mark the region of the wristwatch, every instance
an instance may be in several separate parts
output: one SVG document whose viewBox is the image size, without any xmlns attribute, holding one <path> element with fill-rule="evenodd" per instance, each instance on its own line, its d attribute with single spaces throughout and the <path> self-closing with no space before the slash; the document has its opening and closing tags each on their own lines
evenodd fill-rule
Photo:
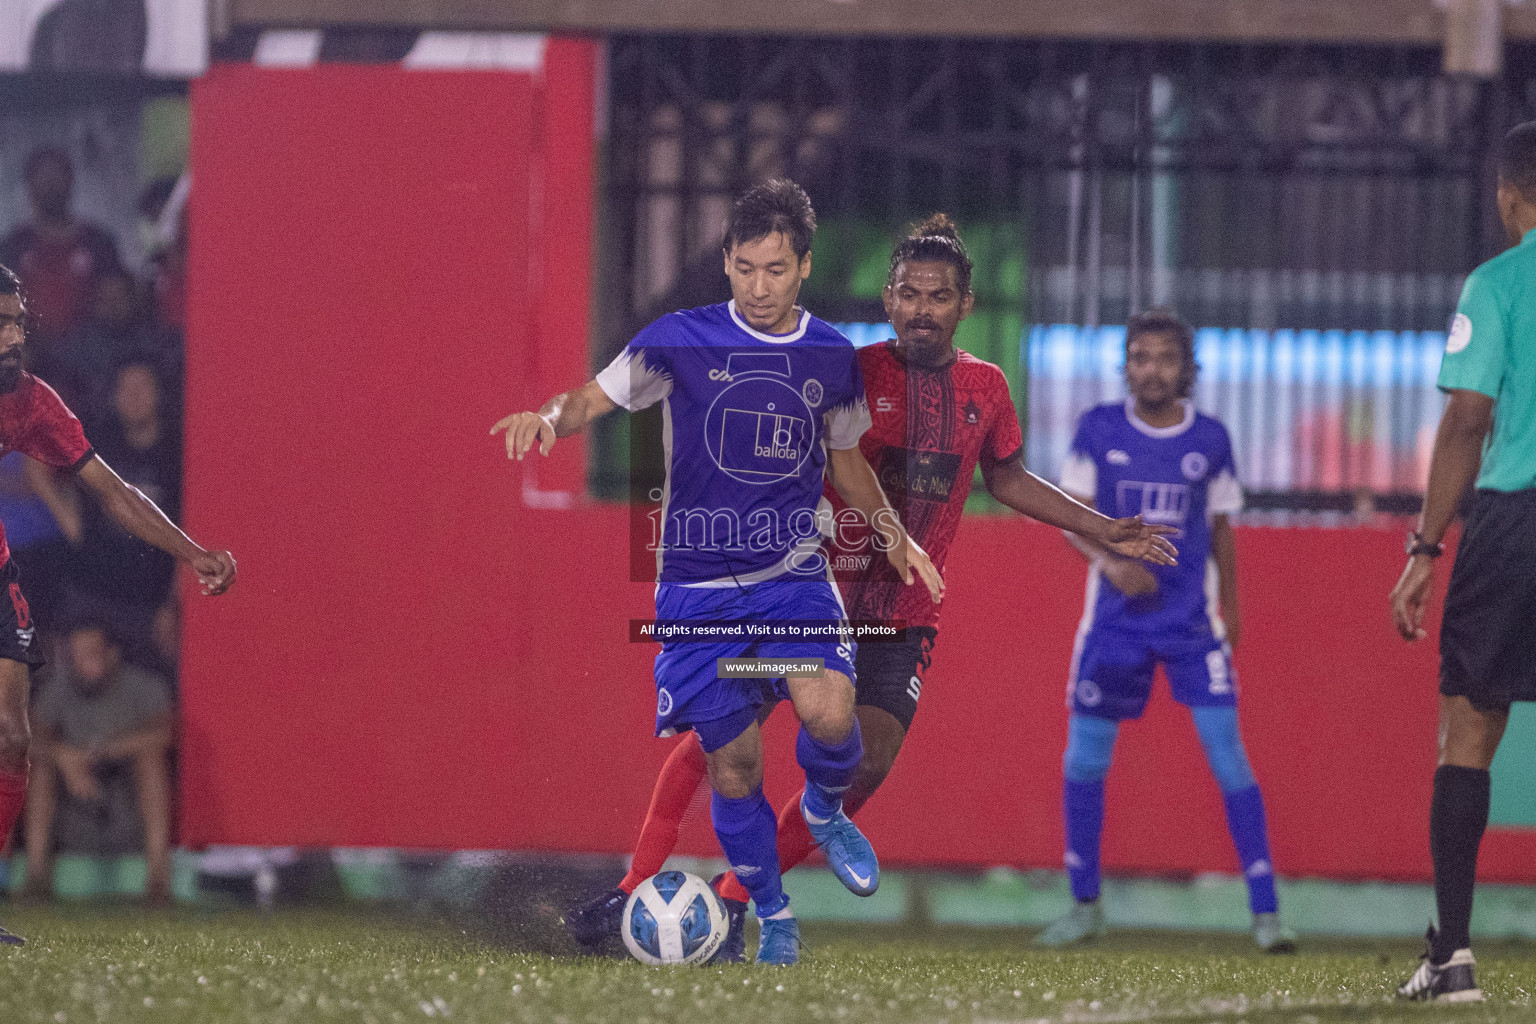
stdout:
<svg viewBox="0 0 1536 1024">
<path fill-rule="evenodd" d="M 1436 543 L 1432 544 L 1425 541 L 1419 532 L 1415 531 L 1407 535 L 1406 551 L 1409 556 L 1425 556 L 1432 559 L 1440 557 L 1444 552 L 1444 547 L 1442 543 Z"/>
</svg>

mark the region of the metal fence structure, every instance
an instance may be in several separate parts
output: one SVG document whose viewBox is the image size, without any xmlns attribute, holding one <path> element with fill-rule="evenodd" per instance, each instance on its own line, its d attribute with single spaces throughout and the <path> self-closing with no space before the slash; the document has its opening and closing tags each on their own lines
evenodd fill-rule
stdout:
<svg viewBox="0 0 1536 1024">
<path fill-rule="evenodd" d="M 782 172 L 807 185 L 822 221 L 806 303 L 827 320 L 872 326 L 883 319 L 878 300 L 888 249 L 904 225 L 937 208 L 955 214 L 977 260 L 978 309 L 957 340 L 1008 371 L 1029 432 L 1031 469 L 1052 472 L 1082 408 L 1117 393 L 1119 324 L 1148 305 L 1171 305 L 1201 330 L 1201 406 L 1230 420 L 1251 488 L 1277 506 L 1335 505 L 1357 489 L 1409 497 L 1424 485 L 1423 443 L 1439 412 L 1433 381 L 1437 347 L 1466 272 L 1504 244 L 1491 201 L 1493 145 L 1536 96 L 1536 54 L 1513 47 L 1504 79 L 1486 83 L 1441 75 L 1438 50 L 1413 48 L 878 39 L 632 36 L 610 40 L 610 139 L 605 201 L 608 226 L 604 357 L 661 310 L 724 297 L 717 247 L 730 198 L 752 181 Z"/>
</svg>

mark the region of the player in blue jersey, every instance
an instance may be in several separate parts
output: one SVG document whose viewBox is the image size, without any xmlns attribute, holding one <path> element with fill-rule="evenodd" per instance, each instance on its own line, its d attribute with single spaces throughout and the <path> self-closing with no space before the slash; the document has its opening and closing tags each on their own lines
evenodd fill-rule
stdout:
<svg viewBox="0 0 1536 1024">
<path fill-rule="evenodd" d="M 551 399 L 537 412 L 514 413 L 491 429 L 505 432 L 508 456 L 520 460 L 536 441 L 545 455 L 554 442 L 619 406 L 632 412 L 662 402 L 666 473 L 656 549 L 658 623 L 841 622 L 846 616 L 820 545 L 819 507 L 824 478 L 879 531 L 885 555 L 909 585 L 918 575 L 938 602 L 943 584 L 924 551 L 907 536 L 857 443 L 871 422 L 855 352 L 846 338 L 796 304 L 800 286 L 809 273 L 815 218 L 809 199 L 795 183 L 781 179 L 751 188 L 733 206 L 722 248 L 732 301 L 664 316 L 641 331 L 593 382 Z M 854 892 L 867 896 L 879 883 L 874 850 L 842 809 L 842 798 L 863 755 L 858 719 L 854 716 L 853 641 L 833 638 L 810 641 L 665 642 L 656 660 L 657 736 L 693 729 L 705 751 L 716 835 L 735 872 L 751 895 L 762 927 L 757 962 L 788 965 L 798 961 L 799 931 L 782 888 L 776 845 L 777 817 L 763 794 L 759 710 L 772 699 L 789 698 L 802 724 L 795 751 L 807 778 L 800 812 L 835 873 Z M 720 675 L 719 658 L 823 659 L 823 674 L 771 679 Z"/>
<path fill-rule="evenodd" d="M 1175 699 L 1189 708 L 1210 767 L 1223 794 L 1229 827 L 1247 879 L 1256 941 L 1266 952 L 1294 952 L 1294 937 L 1280 926 L 1263 802 L 1239 734 L 1231 650 L 1239 638 L 1235 549 L 1229 518 L 1243 505 L 1229 435 L 1219 420 L 1196 412 L 1190 398 L 1197 370 L 1190 327 L 1174 315 L 1158 308 L 1132 318 L 1127 328 L 1125 372 L 1130 399 L 1098 406 L 1083 414 L 1060 482 L 1064 491 L 1113 518 L 1140 514 L 1147 522 L 1172 526 L 1180 555 L 1178 566 L 1149 565 L 1121 557 L 1076 534 L 1065 535 L 1090 563 L 1086 608 L 1076 641 L 1069 682 L 1069 738 L 1064 760 L 1065 859 L 1076 904 L 1036 939 L 1046 945 L 1069 945 L 1099 936 L 1106 926 L 1100 896 L 1099 852 L 1104 812 L 1104 785 L 1120 721 L 1139 718 L 1149 699 L 1155 666 L 1163 664 Z"/>
</svg>

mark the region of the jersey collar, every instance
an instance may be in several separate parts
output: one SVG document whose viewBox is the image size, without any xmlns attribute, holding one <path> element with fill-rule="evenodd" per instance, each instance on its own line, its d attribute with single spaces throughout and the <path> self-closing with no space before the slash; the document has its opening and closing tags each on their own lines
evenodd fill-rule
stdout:
<svg viewBox="0 0 1536 1024">
<path fill-rule="evenodd" d="M 1127 398 L 1125 405 L 1125 415 L 1132 426 L 1147 436 L 1160 439 L 1175 437 L 1187 431 L 1194 422 L 1196 413 L 1193 403 L 1188 399 L 1181 400 L 1184 410 L 1184 416 L 1181 422 L 1169 427 L 1160 428 L 1151 426 L 1137 416 L 1135 412 L 1135 399 Z"/>
<path fill-rule="evenodd" d="M 728 304 L 729 313 L 736 326 L 758 340 L 775 344 L 785 344 L 799 340 L 805 333 L 808 326 L 809 314 L 804 308 L 800 308 L 800 315 L 797 328 L 793 331 L 785 334 L 773 334 L 755 330 L 739 315 L 733 298 Z"/>
</svg>

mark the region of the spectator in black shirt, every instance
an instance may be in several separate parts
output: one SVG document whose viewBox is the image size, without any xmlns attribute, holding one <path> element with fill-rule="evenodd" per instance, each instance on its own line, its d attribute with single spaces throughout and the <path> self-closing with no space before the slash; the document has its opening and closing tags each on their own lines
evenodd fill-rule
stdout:
<svg viewBox="0 0 1536 1024">
<path fill-rule="evenodd" d="M 139 360 L 151 363 L 163 384 L 174 381 L 180 369 L 180 334 L 173 329 L 150 324 L 140 315 L 134 279 L 124 270 L 112 269 L 99 276 L 94 283 L 88 322 L 68 332 L 59 344 L 54 363 L 54 376 L 48 379 L 69 405 L 89 426 L 112 418 L 112 393 L 116 384 L 114 369 Z M 177 403 L 162 403 L 169 410 Z"/>
<path fill-rule="evenodd" d="M 84 537 L 78 553 L 73 595 L 77 614 L 108 616 L 125 636 L 129 658 L 155 668 L 168 668 L 166 654 L 155 641 L 156 634 L 166 630 L 157 620 L 172 615 L 175 560 L 127 533 L 104 514 L 96 502 L 84 502 Z M 163 389 L 154 363 L 136 357 L 121 364 L 112 376 L 109 413 L 92 431 L 96 449 L 119 476 L 149 497 L 176 523 L 181 519 L 181 453 L 178 426 L 163 408 Z"/>
</svg>

